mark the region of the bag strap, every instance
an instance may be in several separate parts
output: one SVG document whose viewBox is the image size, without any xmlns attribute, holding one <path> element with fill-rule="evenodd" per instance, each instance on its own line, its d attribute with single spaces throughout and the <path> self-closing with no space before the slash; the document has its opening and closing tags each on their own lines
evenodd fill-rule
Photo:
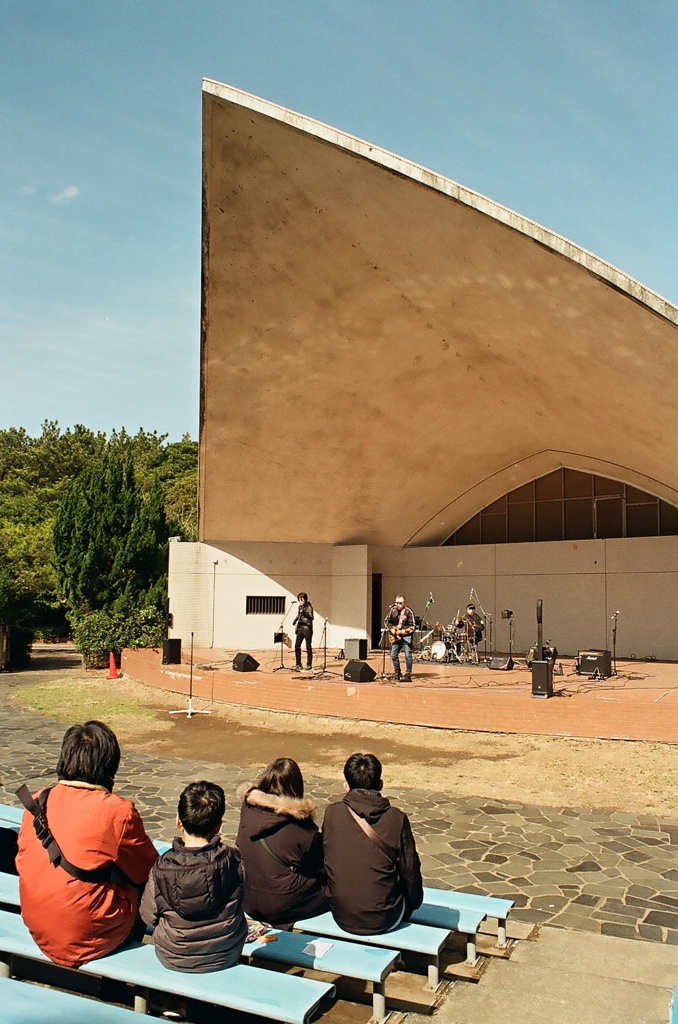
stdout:
<svg viewBox="0 0 678 1024">
<path fill-rule="evenodd" d="M 297 870 L 295 866 L 288 864 L 279 857 L 272 849 L 264 837 L 258 837 L 255 841 L 260 842 L 263 847 L 270 856 L 281 866 L 293 873 L 297 873 Z"/>
<path fill-rule="evenodd" d="M 130 880 L 114 862 L 96 869 L 83 869 L 71 863 L 63 854 L 47 823 L 46 808 L 48 798 L 53 786 L 43 790 L 36 802 L 25 783 L 15 792 L 24 806 L 33 816 L 33 823 L 37 837 L 48 853 L 50 862 L 54 867 L 60 867 L 73 877 L 82 881 L 101 884 L 113 882 L 128 887 L 132 884 Z"/>
<path fill-rule="evenodd" d="M 345 805 L 350 814 L 365 834 L 383 853 L 397 861 L 398 857 L 398 852 L 384 841 L 369 824 L 365 819 L 356 814 L 348 804 Z"/>
</svg>

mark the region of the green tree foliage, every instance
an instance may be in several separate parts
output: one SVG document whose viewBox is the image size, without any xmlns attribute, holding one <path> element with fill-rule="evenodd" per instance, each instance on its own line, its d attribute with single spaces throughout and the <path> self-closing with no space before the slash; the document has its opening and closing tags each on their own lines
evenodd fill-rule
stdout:
<svg viewBox="0 0 678 1024">
<path fill-rule="evenodd" d="M 196 540 L 197 510 L 197 444 L 187 436 L 177 443 L 167 443 L 166 435 L 141 430 L 132 436 L 123 429 L 108 436 L 79 425 L 62 431 L 57 422 L 45 421 L 39 436 L 33 438 L 22 427 L 0 431 L 0 622 L 29 627 L 62 635 L 68 631 L 64 613 L 71 611 L 57 585 L 52 537 L 57 515 L 76 482 L 84 492 L 96 468 L 107 460 L 112 467 L 116 457 L 128 475 L 131 471 L 136 485 L 129 487 L 129 476 L 120 481 L 128 504 L 119 515 L 136 524 L 126 543 L 132 566 L 124 562 L 125 552 L 118 550 L 119 583 L 115 595 L 121 606 L 129 603 L 135 593 L 145 592 L 145 598 L 157 607 L 164 584 L 157 563 L 167 557 L 162 544 L 152 552 L 153 537 L 163 533 L 158 518 L 163 511 L 169 534 L 180 534 L 185 540 Z M 119 522 L 100 522 L 101 531 L 120 531 Z M 93 559 L 84 569 L 91 579 L 96 578 L 97 565 Z M 156 578 L 156 583 L 139 590 L 135 580 Z M 145 516 L 136 521 L 133 514 L 143 507 Z M 104 601 L 105 586 L 99 585 L 100 601 Z M 84 531 L 86 523 L 81 520 L 77 528 Z"/>
<path fill-rule="evenodd" d="M 164 620 L 162 614 L 153 608 L 142 608 L 127 614 L 113 613 L 103 610 L 95 611 L 76 620 L 73 629 L 73 637 L 76 647 L 83 655 L 88 668 L 102 668 L 107 665 L 110 651 L 118 657 L 123 648 L 156 647 L 161 645 L 164 635 Z"/>
<path fill-rule="evenodd" d="M 164 597 L 168 534 L 162 490 L 156 477 L 145 496 L 137 485 L 131 454 L 112 450 L 100 462 L 74 482 L 61 504 L 54 526 L 54 559 L 59 593 L 65 599 L 73 618 L 99 610 L 125 614 L 139 607 L 151 606 L 160 607 Z"/>
</svg>

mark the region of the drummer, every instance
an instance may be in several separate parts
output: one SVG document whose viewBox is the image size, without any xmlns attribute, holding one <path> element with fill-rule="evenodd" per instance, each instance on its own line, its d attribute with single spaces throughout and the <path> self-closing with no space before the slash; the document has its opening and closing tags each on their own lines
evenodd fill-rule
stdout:
<svg viewBox="0 0 678 1024">
<path fill-rule="evenodd" d="M 467 605 L 466 614 L 457 621 L 457 627 L 465 630 L 467 637 L 471 643 L 477 646 L 481 641 L 485 626 L 483 619 L 477 614 L 475 606 L 472 602 Z"/>
</svg>

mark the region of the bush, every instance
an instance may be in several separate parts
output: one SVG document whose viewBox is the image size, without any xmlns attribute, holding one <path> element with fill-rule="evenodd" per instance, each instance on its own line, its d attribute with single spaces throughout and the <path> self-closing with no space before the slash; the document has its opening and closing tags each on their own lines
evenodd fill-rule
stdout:
<svg viewBox="0 0 678 1024">
<path fill-rule="evenodd" d="M 122 648 L 161 647 L 164 637 L 165 625 L 163 615 L 155 608 L 141 608 L 126 615 L 116 614 L 101 610 L 79 617 L 73 624 L 73 639 L 75 646 L 82 654 L 87 668 L 103 668 L 108 665 L 109 653 L 113 652 L 118 662 Z"/>
</svg>

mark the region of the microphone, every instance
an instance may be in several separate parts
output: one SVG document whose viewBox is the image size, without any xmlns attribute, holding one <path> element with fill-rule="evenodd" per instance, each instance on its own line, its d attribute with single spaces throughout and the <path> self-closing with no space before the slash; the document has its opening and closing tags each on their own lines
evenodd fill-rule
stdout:
<svg viewBox="0 0 678 1024">
<path fill-rule="evenodd" d="M 429 599 L 430 603 L 434 603 L 432 592 L 429 592 Z"/>
<path fill-rule="evenodd" d="M 469 601 L 472 601 L 473 599 L 473 589 L 471 589 L 469 597 Z"/>
<path fill-rule="evenodd" d="M 292 600 L 290 606 L 297 604 L 297 602 L 296 600 Z"/>
</svg>

